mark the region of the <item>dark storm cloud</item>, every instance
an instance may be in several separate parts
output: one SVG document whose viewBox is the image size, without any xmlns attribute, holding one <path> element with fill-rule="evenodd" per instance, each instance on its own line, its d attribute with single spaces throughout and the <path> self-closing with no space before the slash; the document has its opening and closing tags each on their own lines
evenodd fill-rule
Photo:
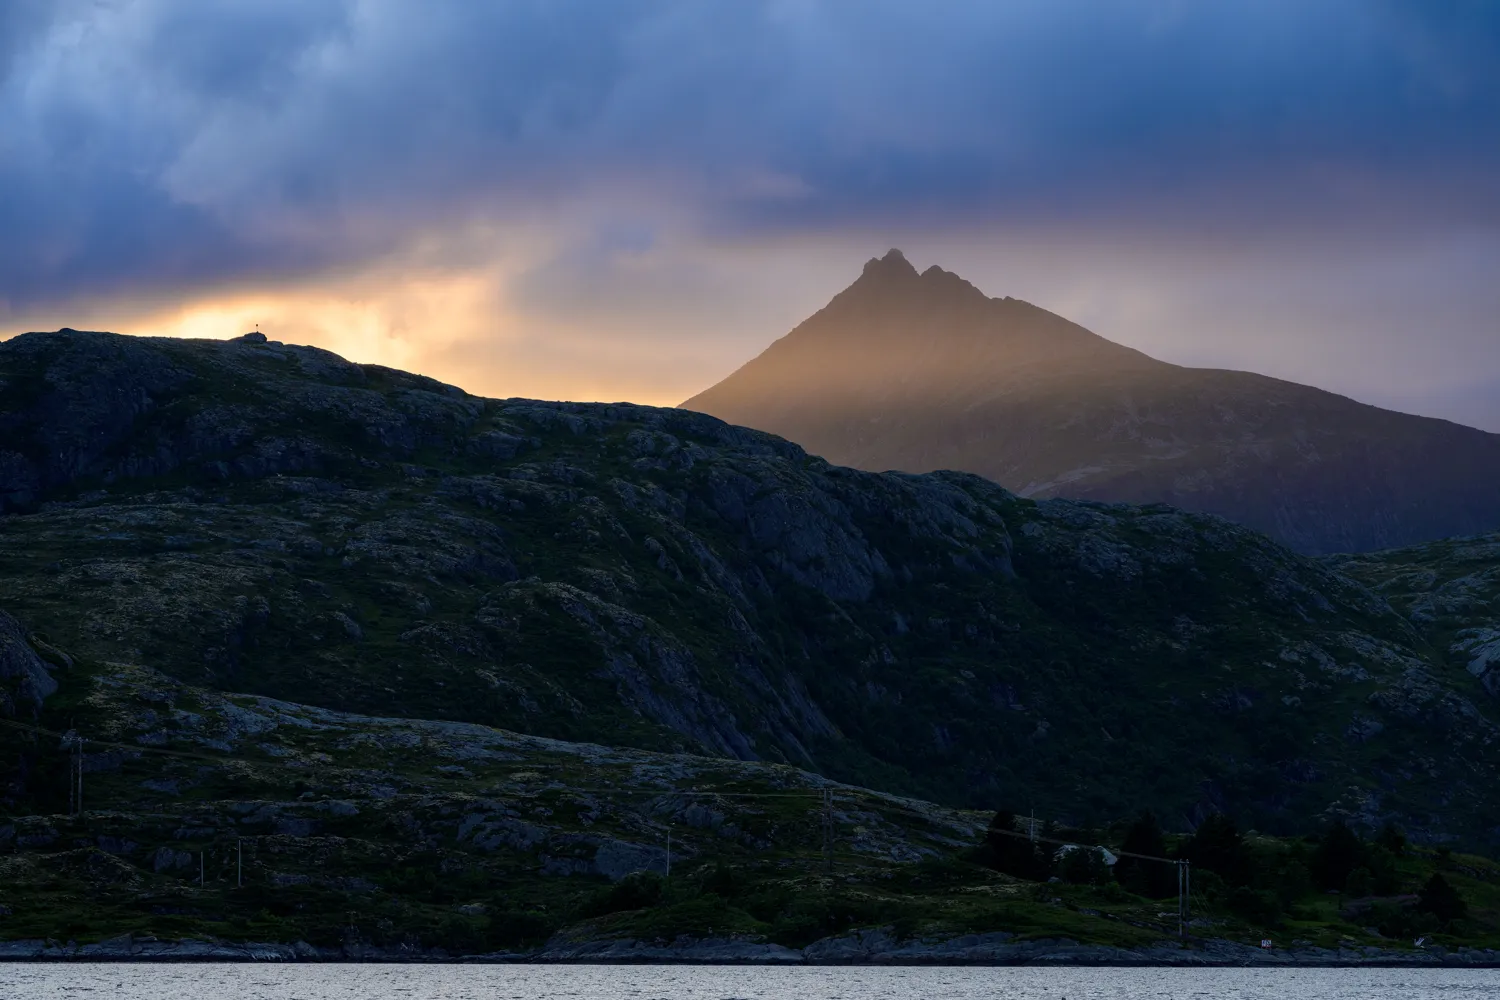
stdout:
<svg viewBox="0 0 1500 1000">
<path fill-rule="evenodd" d="M 440 224 L 465 209 L 526 199 L 541 178 L 555 190 L 563 178 L 541 170 L 567 162 L 556 147 L 582 131 L 619 73 L 616 51 L 629 25 L 623 5 L 575 2 L 390 4 L 273 0 L 216 4 L 142 0 L 31 11 L 0 93 L 0 298 L 18 307 L 74 295 L 185 286 L 201 281 L 296 274 L 358 260 L 397 247 L 413 229 Z"/>
<path fill-rule="evenodd" d="M 1152 218 L 1162 213 L 1252 221 L 1269 209 L 1284 217 L 1358 210 L 1399 217 L 1495 215 L 1496 188 L 1491 178 L 1500 137 L 1500 8 L 1495 5 L 1266 2 L 1239 4 L 1080 3 L 1063 0 L 1018 15 L 1014 6 L 963 19 L 932 19 L 920 5 L 892 7 L 883 19 L 866 19 L 853 6 L 836 7 L 844 22 L 828 33 L 863 73 L 826 82 L 815 120 L 777 153 L 821 195 L 806 205 L 788 206 L 788 219 L 807 211 L 831 220 L 902 209 L 954 216 L 973 211 L 1019 220 L 1073 224 L 1103 217 Z M 880 119 L 851 128 L 829 97 L 846 88 L 845 101 Z"/>
<path fill-rule="evenodd" d="M 1075 229 L 1117 224 L 1187 230 L 1218 224 L 1293 232 L 1311 227 L 1496 227 L 1500 210 L 1500 4 L 1461 1 L 1265 0 L 1213 4 L 1146 0 L 1052 0 L 1024 3 L 582 1 L 380 3 L 375 0 L 123 0 L 113 3 L 48 4 L 19 0 L 0 9 L 0 297 L 15 309 L 84 294 L 190 287 L 193 283 L 307 273 L 388 253 L 425 232 L 555 210 L 589 197 L 606 233 L 665 222 L 722 239 L 906 223 L 935 227 L 1017 223 Z M 548 287 L 566 288 L 565 259 Z"/>
</svg>

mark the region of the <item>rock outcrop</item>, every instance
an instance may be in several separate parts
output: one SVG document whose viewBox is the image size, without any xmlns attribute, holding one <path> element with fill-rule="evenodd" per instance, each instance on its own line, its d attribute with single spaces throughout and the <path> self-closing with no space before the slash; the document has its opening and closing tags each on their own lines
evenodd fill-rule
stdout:
<svg viewBox="0 0 1500 1000">
<path fill-rule="evenodd" d="M 35 718 L 42 708 L 43 700 L 57 690 L 57 683 L 52 676 L 47 664 L 33 647 L 32 642 L 16 620 L 4 611 L 0 609 L 0 718 Z"/>
</svg>

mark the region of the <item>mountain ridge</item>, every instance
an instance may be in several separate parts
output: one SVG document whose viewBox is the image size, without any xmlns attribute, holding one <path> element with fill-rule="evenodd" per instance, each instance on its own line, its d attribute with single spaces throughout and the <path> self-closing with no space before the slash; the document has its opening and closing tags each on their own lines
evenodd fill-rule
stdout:
<svg viewBox="0 0 1500 1000">
<path fill-rule="evenodd" d="M 835 466 L 778 437 L 677 408 L 482 399 L 430 380 L 292 345 L 50 333 L 0 343 L 0 595 L 27 629 L 91 662 L 141 664 L 188 684 L 371 715 L 469 722 L 558 739 L 790 763 L 844 781 L 967 807 L 1031 802 L 1054 815 L 1104 821 L 1150 807 L 1181 828 L 1220 808 L 1263 830 L 1303 829 L 1332 814 L 1370 828 L 1394 817 L 1417 838 L 1491 841 L 1499 824 L 1488 795 L 1500 768 L 1492 687 L 1370 588 L 1225 519 L 1163 507 L 1020 497 L 972 473 L 882 474 Z"/>
<path fill-rule="evenodd" d="M 920 472 L 949 468 L 975 472 L 1028 496 L 1166 503 L 1217 514 L 1257 528 L 1305 552 L 1368 551 L 1500 528 L 1500 436 L 1435 418 L 1396 413 L 1316 388 L 1253 373 L 1172 365 L 1111 341 L 1021 299 L 991 298 L 963 279 L 934 265 L 921 274 L 896 250 L 868 262 L 859 278 L 820 310 L 722 381 L 680 405 L 771 431 L 841 465 Z"/>
</svg>

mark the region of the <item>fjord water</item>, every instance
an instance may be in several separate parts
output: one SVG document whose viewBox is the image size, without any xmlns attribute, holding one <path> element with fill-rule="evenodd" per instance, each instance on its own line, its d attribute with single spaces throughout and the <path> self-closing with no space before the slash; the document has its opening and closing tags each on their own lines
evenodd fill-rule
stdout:
<svg viewBox="0 0 1500 1000">
<path fill-rule="evenodd" d="M 264 965 L 195 963 L 175 965 L 119 964 L 0 964 L 0 997 L 57 1000 L 87 997 L 115 1000 L 417 1000 L 982 1000 L 1346 1000 L 1427 1000 L 1500 996 L 1500 970 L 1432 969 L 935 968 L 773 968 L 734 966 L 686 966 Z"/>
</svg>

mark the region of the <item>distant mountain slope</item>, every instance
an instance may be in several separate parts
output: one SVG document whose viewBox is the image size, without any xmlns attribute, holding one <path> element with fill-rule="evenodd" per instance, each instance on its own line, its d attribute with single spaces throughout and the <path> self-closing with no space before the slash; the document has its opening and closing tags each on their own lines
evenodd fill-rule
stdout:
<svg viewBox="0 0 1500 1000">
<path fill-rule="evenodd" d="M 1307 553 L 1365 551 L 1500 528 L 1500 436 L 1438 420 L 1387 411 L 1317 389 L 1249 373 L 1178 367 L 1105 340 L 1043 309 L 1015 299 L 992 299 L 955 275 L 934 267 L 919 275 L 897 250 L 867 264 L 861 277 L 821 310 L 731 376 L 681 406 L 786 437 L 833 462 L 876 471 L 957 469 L 983 475 L 1025 496 L 1165 503 L 1228 517 Z"/>
<path fill-rule="evenodd" d="M 1417 836 L 1495 839 L 1500 754 L 1493 695 L 1368 589 L 1241 526 L 1168 508 L 1022 499 L 970 474 L 875 474 L 831 466 L 781 439 L 684 410 L 475 398 L 431 380 L 279 343 L 187 341 L 65 332 L 19 336 L 0 347 L 0 595 L 25 627 L 90 662 L 140 663 L 188 683 L 370 714 L 476 722 L 556 738 L 791 763 L 835 777 L 957 805 L 1036 807 L 1047 815 L 1098 821 L 1151 806 L 1176 825 L 1223 807 L 1263 830 L 1302 830 L 1330 809 L 1371 825 L 1394 816 Z"/>
</svg>

